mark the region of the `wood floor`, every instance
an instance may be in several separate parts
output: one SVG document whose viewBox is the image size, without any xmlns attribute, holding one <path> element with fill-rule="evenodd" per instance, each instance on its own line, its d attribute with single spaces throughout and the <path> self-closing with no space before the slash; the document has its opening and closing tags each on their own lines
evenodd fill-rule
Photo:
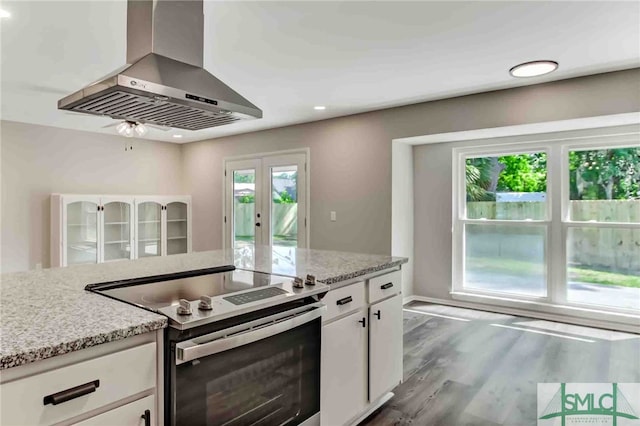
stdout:
<svg viewBox="0 0 640 426">
<path fill-rule="evenodd" d="M 536 425 L 537 409 L 537 382 L 640 382 L 640 336 L 512 316 L 416 302 L 404 306 L 404 383 L 394 390 L 395 397 L 360 425 L 374 426 L 383 425 L 515 425 Z"/>
</svg>

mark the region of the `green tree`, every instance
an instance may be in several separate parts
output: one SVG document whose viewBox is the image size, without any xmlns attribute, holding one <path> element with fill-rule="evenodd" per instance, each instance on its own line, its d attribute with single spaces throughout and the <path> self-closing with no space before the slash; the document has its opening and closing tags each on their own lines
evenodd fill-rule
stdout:
<svg viewBox="0 0 640 426">
<path fill-rule="evenodd" d="M 253 173 L 244 173 L 234 172 L 234 183 L 255 183 L 255 174 Z"/>
<path fill-rule="evenodd" d="M 498 161 L 505 166 L 499 176 L 497 190 L 501 192 L 546 192 L 547 175 L 546 170 L 546 153 L 542 153 L 524 154 L 501 156 Z"/>
<path fill-rule="evenodd" d="M 611 149 L 576 151 L 570 151 L 569 156 L 570 186 L 570 196 L 572 200 L 585 200 L 640 199 L 640 148 L 619 148 Z"/>
</svg>

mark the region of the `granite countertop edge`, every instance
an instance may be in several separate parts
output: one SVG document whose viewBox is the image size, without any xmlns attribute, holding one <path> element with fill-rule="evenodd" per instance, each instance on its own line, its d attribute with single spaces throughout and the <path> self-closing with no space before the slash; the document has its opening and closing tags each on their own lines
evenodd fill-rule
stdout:
<svg viewBox="0 0 640 426">
<path fill-rule="evenodd" d="M 345 274 L 337 275 L 337 276 L 319 280 L 321 282 L 325 284 L 329 285 L 344 281 L 366 275 L 384 270 L 390 269 L 401 265 L 407 263 L 408 259 L 404 258 L 387 263 L 364 269 Z"/>
<path fill-rule="evenodd" d="M 0 358 L 0 370 L 4 370 L 10 368 L 19 366 L 88 348 L 102 344 L 116 341 L 165 328 L 168 323 L 167 319 L 159 316 L 157 319 L 132 326 L 90 336 L 84 337 L 70 341 L 60 343 L 56 345 L 30 349 L 21 352 L 6 354 Z"/>
</svg>

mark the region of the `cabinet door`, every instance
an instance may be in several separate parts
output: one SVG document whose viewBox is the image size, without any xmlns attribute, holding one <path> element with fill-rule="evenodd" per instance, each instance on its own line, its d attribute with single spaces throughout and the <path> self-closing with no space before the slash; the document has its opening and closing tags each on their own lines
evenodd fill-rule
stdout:
<svg viewBox="0 0 640 426">
<path fill-rule="evenodd" d="M 162 227 L 163 219 L 163 206 L 159 201 L 145 200 L 136 200 L 136 257 L 138 258 L 158 256 L 162 256 L 163 236 Z"/>
<path fill-rule="evenodd" d="M 101 198 L 102 209 L 101 214 L 102 218 L 101 223 L 101 261 L 106 262 L 133 258 L 133 204 L 132 200 L 119 199 L 113 198 Z"/>
<path fill-rule="evenodd" d="M 402 376 L 403 336 L 402 301 L 401 296 L 397 295 L 389 299 L 370 306 L 369 311 L 370 326 L 369 357 L 370 362 L 369 377 L 369 398 L 372 403 L 385 393 L 391 390 L 401 382 Z"/>
<path fill-rule="evenodd" d="M 190 251 L 189 247 L 190 243 L 189 203 L 180 201 L 174 201 L 166 204 L 166 251 L 167 255 L 186 253 Z"/>
<path fill-rule="evenodd" d="M 64 266 L 79 264 L 84 264 L 97 263 L 99 260 L 99 253 L 98 236 L 99 232 L 98 221 L 98 213 L 99 199 L 90 197 L 81 199 L 73 197 L 65 197 L 63 202 L 64 206 L 63 215 L 63 224 L 64 228 L 63 237 L 63 247 L 64 255 L 63 262 Z"/>
<path fill-rule="evenodd" d="M 343 425 L 364 410 L 367 402 L 367 332 L 368 324 L 363 328 L 363 323 L 366 318 L 366 310 L 362 309 L 344 318 L 323 326 L 322 333 L 321 386 L 321 426 L 338 426 Z"/>
<path fill-rule="evenodd" d="M 111 426 L 115 425 L 122 426 L 145 426 L 145 411 L 149 409 L 150 422 L 151 426 L 156 424 L 155 409 L 155 400 L 154 396 L 148 396 L 141 399 L 113 409 L 97 416 L 96 416 L 75 424 L 78 426 Z"/>
</svg>

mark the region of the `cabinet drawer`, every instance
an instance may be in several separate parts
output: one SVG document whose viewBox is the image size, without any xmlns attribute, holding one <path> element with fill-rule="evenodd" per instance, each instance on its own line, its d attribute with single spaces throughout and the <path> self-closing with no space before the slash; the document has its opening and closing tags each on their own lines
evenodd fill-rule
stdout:
<svg viewBox="0 0 640 426">
<path fill-rule="evenodd" d="M 347 313 L 365 306 L 365 295 L 364 282 L 359 282 L 333 290 L 329 291 L 323 299 L 322 301 L 327 307 L 327 311 L 323 318 L 324 323 L 325 322 L 342 314 Z"/>
<path fill-rule="evenodd" d="M 144 416 L 145 410 L 149 410 L 150 420 L 150 425 L 156 425 L 155 406 L 155 400 L 154 396 L 148 396 L 146 397 L 109 411 L 76 424 L 76 426 L 111 426 L 115 425 L 122 426 L 145 426 Z"/>
<path fill-rule="evenodd" d="M 59 422 L 103 406 L 129 396 L 155 387 L 156 367 L 156 343 L 149 343 L 136 347 L 10 382 L 0 385 L 2 397 L 0 401 L 0 425 L 44 425 Z"/>
<path fill-rule="evenodd" d="M 398 270 L 387 274 L 372 278 L 368 280 L 368 300 L 370 304 L 374 303 L 385 298 L 401 292 L 401 271 Z"/>
</svg>

